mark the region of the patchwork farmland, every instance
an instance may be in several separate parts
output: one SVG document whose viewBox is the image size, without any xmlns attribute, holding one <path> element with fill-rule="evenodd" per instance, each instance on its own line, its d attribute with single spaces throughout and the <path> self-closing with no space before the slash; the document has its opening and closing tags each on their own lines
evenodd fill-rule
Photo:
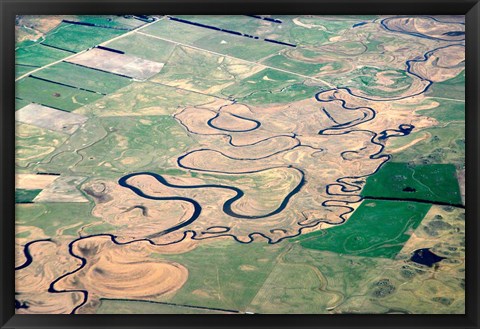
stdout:
<svg viewBox="0 0 480 329">
<path fill-rule="evenodd" d="M 16 22 L 16 153 L 16 258 L 15 311 L 20 314 L 279 314 L 463 314 L 465 310 L 465 28 L 464 16 L 199 16 L 186 15 L 58 16 L 18 16 Z"/>
</svg>

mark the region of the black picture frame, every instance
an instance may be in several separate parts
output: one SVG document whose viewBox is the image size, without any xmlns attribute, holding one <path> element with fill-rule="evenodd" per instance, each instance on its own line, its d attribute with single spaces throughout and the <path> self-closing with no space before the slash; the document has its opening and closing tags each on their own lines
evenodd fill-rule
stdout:
<svg viewBox="0 0 480 329">
<path fill-rule="evenodd" d="M 193 328 L 197 327 L 212 328 L 355 328 L 359 327 L 404 328 L 479 328 L 478 316 L 480 312 L 479 289 L 479 217 L 478 208 L 480 123 L 478 113 L 480 109 L 479 69 L 480 53 L 480 5 L 478 0 L 323 0 L 240 0 L 106 0 L 102 1 L 82 0 L 0 0 L 1 20 L 1 89 L 0 180 L 1 184 L 0 205 L 0 229 L 1 235 L 0 248 L 0 295 L 0 328 Z M 160 14 L 390 14 L 429 15 L 466 14 L 466 212 L 466 315 L 460 315 L 299 315 L 72 315 L 15 315 L 14 302 L 14 219 L 15 213 L 14 148 L 14 55 L 15 39 L 14 35 L 15 15 L 65 14 L 154 14 Z"/>
</svg>

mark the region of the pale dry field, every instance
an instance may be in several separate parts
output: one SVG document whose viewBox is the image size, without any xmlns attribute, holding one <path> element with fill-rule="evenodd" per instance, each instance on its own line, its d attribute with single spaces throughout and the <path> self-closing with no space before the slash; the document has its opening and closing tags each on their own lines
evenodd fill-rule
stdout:
<svg viewBox="0 0 480 329">
<path fill-rule="evenodd" d="M 160 72 L 164 64 L 151 61 L 132 56 L 127 55 L 97 48 L 93 48 L 79 55 L 69 59 L 68 62 L 113 73 L 122 75 L 139 80 L 145 80 Z"/>
</svg>

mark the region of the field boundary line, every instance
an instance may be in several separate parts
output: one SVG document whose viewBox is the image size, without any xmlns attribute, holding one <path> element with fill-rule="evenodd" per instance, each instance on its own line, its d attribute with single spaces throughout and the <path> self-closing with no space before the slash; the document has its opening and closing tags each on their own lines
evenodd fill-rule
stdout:
<svg viewBox="0 0 480 329">
<path fill-rule="evenodd" d="M 264 64 L 243 59 L 229 55 L 224 54 L 198 47 L 186 44 L 180 42 L 165 38 L 146 33 L 137 31 L 135 31 L 136 33 L 169 42 L 186 47 L 193 49 L 210 53 L 216 55 L 234 59 L 251 64 L 257 65 L 274 70 L 279 71 L 301 77 L 303 78 L 320 82 L 332 89 L 336 89 L 336 87 L 327 82 L 322 79 L 305 75 L 273 67 Z"/>
<path fill-rule="evenodd" d="M 452 101 L 461 102 L 465 103 L 465 100 L 457 99 L 447 98 L 443 97 L 429 96 L 424 97 L 426 98 L 439 99 Z"/>
<path fill-rule="evenodd" d="M 111 39 L 105 41 L 99 44 L 83 50 L 79 52 L 66 57 L 51 63 L 50 63 L 28 72 L 15 79 L 15 82 L 19 81 L 19 80 L 29 76 L 30 75 L 45 68 L 49 67 L 67 60 L 84 53 L 89 50 L 97 46 L 100 46 L 105 45 L 109 43 L 118 39 L 134 33 L 139 30 L 147 27 L 156 23 L 164 18 L 164 17 L 161 18 L 156 20 L 150 23 L 148 23 L 139 27 L 128 32 L 115 37 Z"/>
</svg>

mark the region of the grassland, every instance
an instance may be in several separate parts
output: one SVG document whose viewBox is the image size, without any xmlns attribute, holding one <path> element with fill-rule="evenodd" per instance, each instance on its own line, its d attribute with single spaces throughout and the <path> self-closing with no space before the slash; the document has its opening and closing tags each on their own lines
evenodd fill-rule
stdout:
<svg viewBox="0 0 480 329">
<path fill-rule="evenodd" d="M 229 240 L 219 241 L 203 244 L 190 252 L 176 255 L 151 255 L 160 259 L 175 261 L 189 268 L 189 278 L 186 283 L 169 302 L 180 304 L 196 305 L 215 308 L 219 308 L 243 311 L 252 300 L 272 269 L 276 258 L 283 248 L 283 245 L 270 246 L 264 243 L 257 243 L 246 245 Z"/>
<path fill-rule="evenodd" d="M 15 101 L 15 111 L 16 111 L 30 104 L 32 103 L 26 100 L 20 99 L 17 98 Z"/>
<path fill-rule="evenodd" d="M 167 62 L 175 47 L 175 44 L 170 42 L 140 34 L 135 33 L 115 40 L 107 44 L 107 47 L 122 51 L 129 55 L 137 56 L 137 57 L 157 62 L 163 63 Z"/>
<path fill-rule="evenodd" d="M 33 199 L 43 190 L 39 189 L 16 189 L 15 192 L 15 202 L 18 203 L 29 203 L 33 202 Z"/>
<path fill-rule="evenodd" d="M 449 204 L 461 204 L 461 197 L 454 165 L 440 164 L 416 165 L 410 165 L 406 163 L 387 162 L 379 171 L 373 175 L 368 177 L 365 185 L 361 193 L 363 197 L 378 198 L 403 199 L 411 199 L 424 200 L 433 202 L 441 202 Z"/>
<path fill-rule="evenodd" d="M 57 150 L 57 156 L 47 164 L 40 165 L 41 170 L 59 172 L 69 164 L 73 173 L 91 176 L 100 175 L 107 177 L 118 177 L 119 173 L 124 173 L 151 169 L 155 171 L 159 169 L 175 168 L 175 163 L 171 160 L 195 143 L 171 116 L 144 116 L 142 117 L 108 117 L 92 119 L 85 125 L 74 133 L 67 143 Z"/>
<path fill-rule="evenodd" d="M 30 41 L 26 41 L 16 45 L 15 56 L 16 64 L 20 64 L 36 66 L 40 67 L 41 66 L 46 65 L 71 55 L 71 53 L 66 51 L 45 46 L 37 42 Z"/>
<path fill-rule="evenodd" d="M 216 311 L 179 305 L 180 306 L 137 300 L 138 301 L 122 300 L 117 300 L 101 299 L 101 303 L 96 313 L 97 314 L 225 314 L 225 312 Z"/>
<path fill-rule="evenodd" d="M 122 16 L 116 15 L 79 15 L 72 20 L 76 21 L 98 25 L 104 27 L 116 28 L 131 29 L 145 24 L 145 22 L 136 19 L 131 16 L 127 18 Z"/>
<path fill-rule="evenodd" d="M 49 20 L 24 17 L 17 27 L 23 42 L 17 43 L 17 77 L 34 69 L 62 59 L 117 36 L 121 37 L 104 45 L 138 58 L 130 68 L 138 74 L 150 70 L 141 59 L 166 64 L 144 82 L 63 62 L 35 72 L 33 76 L 60 84 L 27 77 L 17 82 L 16 110 L 33 102 L 82 115 L 73 130 L 58 123 L 45 126 L 46 116 L 19 123 L 23 118 L 17 111 L 16 140 L 16 172 L 28 174 L 16 190 L 16 202 L 30 202 L 40 193 L 34 203 L 16 204 L 17 263 L 24 262 L 23 247 L 29 241 L 51 237 L 53 241 L 32 245 L 33 265 L 17 273 L 17 287 L 31 307 L 16 312 L 69 312 L 80 302 L 78 293 L 51 294 L 46 291 L 53 280 L 79 266 L 69 252 L 68 243 L 81 236 L 86 237 L 71 250 L 86 257 L 85 267 L 58 282 L 57 289 L 88 289 L 89 301 L 77 313 L 124 314 L 222 314 L 232 311 L 273 314 L 392 313 L 463 313 L 465 309 L 465 209 L 435 203 L 461 204 L 464 191 L 465 118 L 464 95 L 465 72 L 447 81 L 434 83 L 426 93 L 412 98 L 427 83 L 405 72 L 405 61 L 419 58 L 439 42 L 383 30 L 377 16 L 274 16 L 281 24 L 246 16 L 177 16 L 186 19 L 259 37 L 255 39 L 177 22 L 166 16 L 144 29 L 121 36 L 145 22 L 121 16 L 80 16 L 62 17 L 103 27 L 63 23 L 61 15 Z M 240 188 L 245 194 L 230 205 L 236 215 L 262 215 L 276 209 L 288 192 L 294 190 L 304 173 L 301 188 L 277 214 L 256 219 L 236 218 L 221 208 L 235 192 L 219 187 L 185 189 L 167 187 L 146 174 L 131 178 L 130 183 L 150 195 L 193 198 L 203 208 L 195 222 L 166 235 L 158 234 L 188 219 L 194 209 L 188 202 L 148 200 L 119 185 L 120 176 L 145 171 L 165 175 L 168 182 L 181 186 L 213 184 Z M 370 155 L 379 150 L 370 133 L 398 127 L 401 122 L 416 125 L 408 136 L 384 139 L 384 152 L 394 158 L 368 179 L 360 195 L 367 198 L 357 204 L 358 192 L 350 193 L 334 183 L 339 177 L 365 177 L 381 164 Z M 454 57 L 439 57 L 431 71 L 436 80 L 459 71 L 461 48 Z M 406 97 L 400 102 L 371 102 L 339 90 L 322 94 L 322 103 L 312 98 L 316 93 L 333 87 L 350 87 L 353 93 L 382 97 Z M 430 268 L 410 260 L 414 250 L 428 248 L 445 259 Z M 344 207 L 324 207 L 322 201 L 336 199 L 355 208 L 345 223 L 339 224 Z M 182 240 L 164 247 L 143 241 L 116 245 L 107 236 L 87 237 L 94 234 L 113 234 L 122 243 L 146 237 L 158 244 Z M 34 186 L 36 172 L 62 174 L 44 186 Z M 263 41 L 264 37 L 298 45 L 293 48 Z M 360 117 L 367 112 L 354 107 L 374 107 L 375 117 Z M 340 125 L 331 135 L 317 133 L 323 128 Z M 163 267 L 168 262 L 176 262 L 182 273 Z M 340 126 L 342 122 L 356 122 L 367 121 L 354 128 Z M 417 69 L 429 77 L 431 66 L 417 65 Z M 88 65 L 102 59 L 103 54 L 83 64 Z M 310 227 L 295 237 L 301 227 Z M 179 168 L 179 163 L 193 169 Z"/>
<path fill-rule="evenodd" d="M 231 97 L 242 99 L 243 101 L 256 104 L 261 103 L 279 103 L 288 100 L 292 101 L 309 98 L 314 96 L 315 91 L 319 91 L 319 87 L 312 87 L 304 85 L 302 79 L 295 75 L 267 68 L 259 72 L 240 81 L 233 85 L 222 90 L 222 94 Z M 277 95 L 271 95 L 277 93 Z"/>
<path fill-rule="evenodd" d="M 67 135 L 41 128 L 25 124 L 17 123 L 15 131 L 16 145 L 15 147 L 17 172 L 22 171 L 26 167 L 40 161 L 50 154 L 67 139 Z"/>
<path fill-rule="evenodd" d="M 428 132 L 429 137 L 398 153 L 393 154 L 393 161 L 398 162 L 407 162 L 415 164 L 454 164 L 457 169 L 462 169 L 465 165 L 465 126 L 464 122 L 448 122 L 443 126 L 430 128 L 417 132 L 413 133 L 408 136 L 401 139 L 393 139 L 389 142 L 389 146 L 396 148 L 406 144 L 410 141 Z"/>
<path fill-rule="evenodd" d="M 158 115 L 171 115 L 180 107 L 197 105 L 210 103 L 216 100 L 214 97 L 179 89 L 169 86 L 153 83 L 141 83 L 135 82 L 107 96 L 76 111 L 77 113 L 92 116 L 125 116 Z"/>
<path fill-rule="evenodd" d="M 248 34 L 253 35 L 257 35 L 260 30 L 264 29 L 268 26 L 270 27 L 274 23 L 268 23 L 251 17 L 245 16 L 240 16 L 232 17 L 221 15 L 207 15 L 203 16 L 195 15 L 174 15 L 176 17 L 198 23 L 216 27 Z"/>
<path fill-rule="evenodd" d="M 321 63 L 321 64 L 302 62 L 304 61 L 298 61 L 287 57 L 283 55 L 275 55 L 264 60 L 262 63 L 271 67 L 277 68 L 310 76 L 314 76 L 321 72 L 322 68 L 326 66 L 329 63 Z"/>
<path fill-rule="evenodd" d="M 16 65 L 15 68 L 15 78 L 17 78 L 35 69 L 35 67 L 28 66 Z"/>
<path fill-rule="evenodd" d="M 159 74 L 152 79 L 153 82 L 157 82 L 190 90 L 220 95 L 220 90 L 262 69 L 259 66 L 234 59 L 225 57 L 186 47 L 180 46 L 174 50 L 169 61 Z"/>
<path fill-rule="evenodd" d="M 465 100 L 465 70 L 462 73 L 451 79 L 444 81 L 434 83 L 426 95 L 433 97 L 452 98 L 452 99 Z"/>
<path fill-rule="evenodd" d="M 73 236 L 77 236 L 78 231 L 85 225 L 100 221 L 100 219 L 91 215 L 92 205 L 88 203 L 36 203 L 34 204 L 16 205 L 16 225 L 23 226 L 33 226 L 41 229 L 44 234 L 49 237 L 56 237 L 64 235 Z"/>
<path fill-rule="evenodd" d="M 411 202 L 375 200 L 376 201 L 366 200 L 358 207 L 345 224 L 324 230 L 308 233 L 294 239 L 306 248 L 330 251 L 342 254 L 376 257 L 393 258 L 400 250 L 409 237 L 409 232 L 417 227 L 428 211 L 431 205 Z"/>
<path fill-rule="evenodd" d="M 334 79 L 335 83 L 341 86 L 357 88 L 367 95 L 383 97 L 390 97 L 402 95 L 410 86 L 414 80 L 403 70 L 387 70 L 384 68 L 369 67 L 365 66 L 363 67 L 352 71 L 338 79 Z"/>
<path fill-rule="evenodd" d="M 141 30 L 143 31 L 141 32 L 164 38 L 168 40 L 181 40 L 181 42 L 187 44 L 192 45 L 194 41 L 208 35 L 214 31 L 197 27 L 186 24 L 169 20 L 167 19 L 163 19 Z"/>
<path fill-rule="evenodd" d="M 314 97 L 322 88 L 317 86 L 309 86 L 302 83 L 298 83 L 280 89 L 274 90 L 263 90 L 258 92 L 254 92 L 246 96 L 238 98 L 243 102 L 246 102 L 253 105 L 278 104 L 282 104 L 288 103 L 293 101 L 297 101 Z"/>
<path fill-rule="evenodd" d="M 434 99 L 440 103 L 438 107 L 432 109 L 426 110 L 420 110 L 416 113 L 434 118 L 441 122 L 446 123 L 454 121 L 465 121 L 465 103 L 456 101 L 441 99 Z"/>
<path fill-rule="evenodd" d="M 272 17 L 282 21 L 281 24 L 266 21 L 244 16 L 231 17 L 217 16 L 202 16 L 178 15 L 177 17 L 199 23 L 226 29 L 248 34 L 261 38 L 267 38 L 290 43 L 317 46 L 328 41 L 331 36 L 341 32 L 350 28 L 354 23 L 348 20 L 343 21 L 320 17 L 306 17 L 298 18 L 294 16 L 287 16 L 275 15 Z M 306 28 L 296 24 L 292 19 L 297 19 L 302 24 L 311 26 L 311 28 Z"/>
<path fill-rule="evenodd" d="M 63 22 L 45 36 L 45 40 L 41 43 L 72 52 L 77 52 L 99 44 L 107 40 L 125 33 L 127 31 L 112 29 L 100 28 L 89 26 L 66 23 Z"/>
<path fill-rule="evenodd" d="M 126 86 L 132 82 L 130 79 L 113 74 L 96 70 L 65 62 L 61 62 L 52 66 L 48 67 L 37 72 L 34 75 L 41 78 L 72 86 L 106 94 L 110 94 L 117 90 Z"/>
<path fill-rule="evenodd" d="M 456 273 L 450 265 L 442 264 L 436 269 L 419 266 L 409 261 L 383 258 L 361 257 L 303 248 L 295 243 L 279 260 L 247 310 L 252 312 L 272 314 L 303 314 L 307 313 L 334 314 L 351 313 L 356 314 L 375 313 L 379 314 L 393 312 L 401 313 L 434 314 L 448 313 L 459 314 L 464 312 L 464 291 L 461 287 L 463 273 Z M 440 240 L 445 240 L 446 234 Z"/>
<path fill-rule="evenodd" d="M 84 105 L 94 101 L 100 99 L 103 95 L 92 92 L 81 90 L 74 87 L 69 87 L 37 79 L 31 77 L 27 77 L 16 82 L 16 96 L 25 100 L 67 111 L 72 111 Z"/>
<path fill-rule="evenodd" d="M 283 88 L 287 89 L 293 85 L 301 85 L 302 80 L 295 75 L 267 68 L 238 82 L 234 85 L 226 88 L 222 91 L 222 94 L 237 98 L 251 98 L 252 94 L 256 94 L 281 90 Z"/>
<path fill-rule="evenodd" d="M 442 98 L 428 97 L 419 102 L 414 104 L 402 103 L 391 104 L 393 109 L 404 109 L 415 110 L 415 113 L 426 117 L 434 118 L 440 122 L 445 124 L 446 123 L 458 121 L 465 122 L 465 104 L 463 101 L 451 100 Z M 411 136 L 405 136 L 401 140 L 407 139 Z M 399 143 L 400 140 L 396 139 Z"/>
<path fill-rule="evenodd" d="M 178 40 L 183 44 L 197 47 L 222 54 L 229 55 L 246 60 L 255 61 L 278 52 L 287 47 L 271 43 L 268 43 L 260 39 L 254 39 L 213 30 L 187 24 L 164 19 L 142 30 L 142 32 L 164 38 L 168 40 Z"/>
<path fill-rule="evenodd" d="M 251 61 L 257 61 L 267 56 L 278 53 L 280 51 L 286 48 L 285 46 L 269 43 L 259 39 L 254 39 L 218 32 L 220 33 L 212 33 L 194 42 L 194 46 L 227 55 Z"/>
</svg>

